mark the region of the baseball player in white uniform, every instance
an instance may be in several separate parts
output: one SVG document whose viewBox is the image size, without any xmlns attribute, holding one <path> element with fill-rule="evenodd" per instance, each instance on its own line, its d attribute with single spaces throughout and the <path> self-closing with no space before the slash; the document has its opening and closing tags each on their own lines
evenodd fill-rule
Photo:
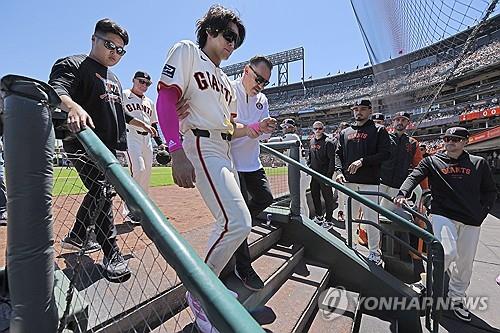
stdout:
<svg viewBox="0 0 500 333">
<path fill-rule="evenodd" d="M 135 126 L 127 124 L 127 142 L 128 148 L 127 153 L 128 163 L 132 177 L 142 188 L 147 193 L 148 193 L 153 157 L 153 147 L 150 134 Z M 123 99 L 124 109 L 131 115 L 149 125 L 156 127 L 157 119 L 156 109 L 152 100 L 144 95 L 152 82 L 149 74 L 143 71 L 137 71 L 134 76 L 133 81 L 133 87 L 123 91 Z M 124 205 L 124 215 L 126 215 L 126 221 L 133 223 L 137 223 L 141 220 L 131 213 L 126 205 Z M 153 138 L 158 145 L 162 147 L 161 137 L 157 136 Z"/>
<path fill-rule="evenodd" d="M 212 232 L 209 238 L 205 263 L 218 275 L 251 230 L 251 216 L 239 187 L 238 175 L 230 155 L 230 139 L 244 135 L 257 136 L 264 132 L 272 132 L 274 123 L 269 119 L 247 125 L 236 124 L 232 119 L 231 113 L 236 113 L 236 95 L 228 78 L 219 66 L 222 61 L 228 59 L 234 50 L 242 44 L 245 36 L 245 28 L 240 19 L 234 12 L 219 5 L 213 5 L 203 17 L 197 21 L 197 45 L 190 41 L 182 41 L 175 44 L 168 53 L 159 84 L 157 106 L 159 121 L 172 158 L 172 175 L 176 184 L 187 188 L 196 186 L 215 220 Z M 186 297 L 189 305 L 195 315 L 198 328 L 203 332 L 214 332 L 213 327 L 204 313 L 200 303 L 187 292 Z M 189 106 L 189 115 L 180 121 L 180 131 L 183 135 L 183 141 L 180 140 L 177 110 L 179 103 L 186 102 Z"/>
</svg>

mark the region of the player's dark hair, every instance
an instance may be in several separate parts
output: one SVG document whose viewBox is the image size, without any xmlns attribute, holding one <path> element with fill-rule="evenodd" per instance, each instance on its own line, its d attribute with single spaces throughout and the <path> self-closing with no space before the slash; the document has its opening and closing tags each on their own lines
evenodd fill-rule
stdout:
<svg viewBox="0 0 500 333">
<path fill-rule="evenodd" d="M 264 56 L 259 55 L 252 57 L 249 62 L 250 65 L 256 66 L 260 63 L 264 63 L 269 69 L 271 71 L 272 71 L 273 65 L 271 61 L 267 58 Z"/>
<path fill-rule="evenodd" d="M 129 42 L 129 37 L 127 31 L 116 23 L 108 18 L 106 18 L 99 20 L 96 24 L 94 34 L 99 33 L 112 33 L 118 35 L 123 41 L 126 46 Z"/>
<path fill-rule="evenodd" d="M 215 37 L 219 33 L 227 28 L 232 21 L 238 27 L 239 43 L 235 47 L 236 50 L 243 42 L 245 37 L 245 28 L 240 18 L 235 12 L 220 5 L 212 5 L 204 16 L 196 22 L 196 26 L 197 42 L 201 49 L 205 46 L 207 39 L 208 33 Z"/>
</svg>

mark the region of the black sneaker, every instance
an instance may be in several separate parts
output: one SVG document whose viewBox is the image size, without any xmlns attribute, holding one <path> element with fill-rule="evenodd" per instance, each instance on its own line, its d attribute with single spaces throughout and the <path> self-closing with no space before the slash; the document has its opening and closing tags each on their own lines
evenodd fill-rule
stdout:
<svg viewBox="0 0 500 333">
<path fill-rule="evenodd" d="M 72 237 L 68 235 L 61 241 L 61 245 L 63 249 L 76 251 L 80 251 L 82 248 L 83 244 L 76 238 Z M 86 245 L 84 247 L 84 253 L 87 254 L 95 252 L 100 250 L 101 246 L 96 242 L 92 240 L 88 240 Z"/>
<path fill-rule="evenodd" d="M 426 287 L 422 281 L 422 280 L 419 281 L 411 284 L 408 286 L 420 296 L 424 295 L 424 294 L 426 291 Z"/>
<path fill-rule="evenodd" d="M 263 282 L 251 266 L 250 268 L 242 272 L 240 272 L 235 268 L 234 272 L 235 272 L 236 277 L 237 277 L 242 281 L 244 286 L 250 290 L 254 291 L 258 291 L 264 288 L 264 284 Z"/>
<path fill-rule="evenodd" d="M 316 216 L 313 220 L 316 224 L 321 225 L 323 224 L 324 220 L 323 216 Z"/>
<path fill-rule="evenodd" d="M 464 305 L 461 301 L 457 301 L 453 302 L 453 311 L 456 317 L 463 321 L 468 322 L 472 321 L 471 320 L 471 316 L 469 311 Z"/>
<path fill-rule="evenodd" d="M 106 255 L 102 261 L 101 265 L 105 271 L 106 275 L 106 278 L 112 282 L 119 282 L 123 281 L 129 277 L 130 277 L 131 273 L 127 263 L 123 257 L 119 252 L 114 252 L 109 259 Z"/>
</svg>

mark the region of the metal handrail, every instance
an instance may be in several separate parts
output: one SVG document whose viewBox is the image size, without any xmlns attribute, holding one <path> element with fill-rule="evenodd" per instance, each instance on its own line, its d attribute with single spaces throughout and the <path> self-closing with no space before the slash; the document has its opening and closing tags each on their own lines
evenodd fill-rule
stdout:
<svg viewBox="0 0 500 333">
<path fill-rule="evenodd" d="M 95 160 L 98 167 L 105 175 L 107 179 L 114 187 L 116 191 L 127 203 L 133 213 L 140 216 L 142 228 L 151 240 L 153 240 L 159 252 L 173 268 L 186 287 L 195 297 L 199 299 L 214 325 L 222 332 L 264 332 L 261 326 L 252 318 L 248 312 L 227 290 L 220 280 L 200 258 L 186 240 L 181 236 L 155 204 L 149 198 L 142 189 L 127 173 L 116 158 L 106 147 L 91 129 L 87 128 L 76 135 L 89 155 Z"/>
<path fill-rule="evenodd" d="M 323 184 L 334 188 L 384 216 L 391 221 L 399 224 L 429 244 L 429 249 L 430 259 L 428 263 L 432 262 L 431 273 L 428 277 L 432 279 L 428 284 L 432 284 L 432 310 L 433 324 L 432 331 L 437 333 L 439 326 L 439 322 L 441 314 L 441 310 L 437 307 L 437 298 L 443 296 L 444 278 L 444 251 L 441 243 L 434 235 L 412 223 L 404 219 L 393 212 L 375 203 L 356 192 L 309 168 L 303 165 L 297 161 L 277 151 L 270 147 L 286 144 L 280 143 L 262 144 L 261 142 L 260 146 L 263 150 L 281 159 L 296 168 L 310 175 Z M 426 313 L 426 326 L 430 327 L 430 319 Z M 295 145 L 299 145 L 300 141 L 296 141 Z M 290 146 L 291 142 L 285 142 Z"/>
</svg>

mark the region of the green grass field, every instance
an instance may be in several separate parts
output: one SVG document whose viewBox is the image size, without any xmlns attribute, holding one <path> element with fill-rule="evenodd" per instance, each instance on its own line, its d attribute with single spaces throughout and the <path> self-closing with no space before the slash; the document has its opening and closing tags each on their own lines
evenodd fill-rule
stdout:
<svg viewBox="0 0 500 333">
<path fill-rule="evenodd" d="M 74 168 L 68 169 L 64 167 L 54 167 L 54 180 L 53 195 L 64 195 L 85 193 L 86 191 L 75 169 Z M 172 185 L 173 183 L 171 167 L 153 167 L 150 183 L 151 188 L 152 187 Z M 286 174 L 287 170 L 286 167 L 281 167 L 277 168 L 266 168 L 266 173 L 270 176 L 281 175 Z"/>
</svg>

